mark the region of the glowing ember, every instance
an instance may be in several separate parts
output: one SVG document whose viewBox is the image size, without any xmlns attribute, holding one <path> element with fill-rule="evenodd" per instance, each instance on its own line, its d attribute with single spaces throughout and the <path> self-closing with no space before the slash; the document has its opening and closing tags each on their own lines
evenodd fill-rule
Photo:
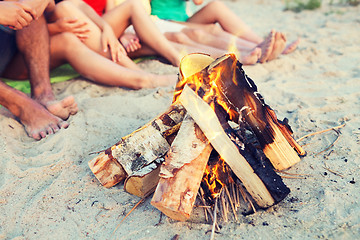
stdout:
<svg viewBox="0 0 360 240">
<path fill-rule="evenodd" d="M 220 193 L 223 186 L 228 184 L 233 181 L 232 177 L 231 176 L 231 171 L 230 169 L 222 158 L 218 156 L 210 158 L 207 166 L 202 180 L 202 184 L 206 191 L 210 194 L 212 199 L 215 199 Z"/>
</svg>

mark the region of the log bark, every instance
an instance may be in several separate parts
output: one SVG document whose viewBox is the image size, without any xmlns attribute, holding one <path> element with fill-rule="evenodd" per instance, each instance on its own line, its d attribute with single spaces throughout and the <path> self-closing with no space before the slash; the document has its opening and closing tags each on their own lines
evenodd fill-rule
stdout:
<svg viewBox="0 0 360 240">
<path fill-rule="evenodd" d="M 190 116 L 186 116 L 180 129 L 169 151 L 166 155 L 164 163 L 161 166 L 160 175 L 160 179 L 151 202 L 151 204 L 157 208 L 169 217 L 179 221 L 184 221 L 189 218 L 195 201 L 209 156 L 212 150 L 211 146 L 206 138 Z"/>
<path fill-rule="evenodd" d="M 213 109 L 186 85 L 183 90 L 178 100 L 181 102 L 188 112 L 199 126 L 214 148 L 220 155 L 239 179 L 241 180 L 245 187 L 252 197 L 261 208 L 266 208 L 274 204 L 275 201 L 266 187 L 259 177 L 259 176 L 254 173 L 254 170 L 247 161 L 240 153 L 238 148 L 228 136 L 224 130 Z M 241 142 L 239 142 L 240 147 L 244 147 Z"/>
<path fill-rule="evenodd" d="M 103 152 L 93 159 L 89 161 L 89 167 L 103 186 L 107 187 L 111 187 L 124 180 L 127 176 L 131 176 L 134 174 L 138 177 L 141 170 L 166 154 L 170 147 L 169 141 L 173 140 L 173 135 L 177 132 L 181 124 L 181 122 L 185 114 L 185 110 L 181 105 L 173 104 L 166 112 L 160 115 L 142 127 L 130 134 L 124 137 L 117 143 Z"/>
<path fill-rule="evenodd" d="M 163 158 L 159 158 L 139 171 L 135 172 L 131 175 L 126 178 L 124 184 L 124 190 L 131 194 L 135 195 L 142 198 L 146 197 L 152 193 L 155 189 L 157 185 L 159 180 L 160 166 L 163 161 Z"/>
<path fill-rule="evenodd" d="M 112 154 L 105 154 L 105 152 L 101 152 L 96 158 L 94 158 L 88 162 L 88 164 L 90 168 L 96 177 L 99 181 L 104 187 L 109 188 L 115 185 L 121 181 L 126 177 L 126 174 L 124 170 L 120 164 L 110 155 Z"/>
<path fill-rule="evenodd" d="M 298 154 L 303 155 L 306 153 L 301 147 L 292 137 L 292 132 L 289 126 L 278 121 L 274 112 L 265 102 L 263 98 L 258 91 L 255 84 L 244 72 L 241 64 L 236 59 L 234 55 L 227 55 L 218 59 L 199 72 L 190 76 L 186 75 L 179 83 L 177 87 L 178 91 L 187 83 L 202 98 L 206 98 L 209 103 L 216 98 L 216 102 L 223 106 L 227 111 L 229 119 L 237 123 L 246 122 L 255 134 L 263 150 L 274 166 L 278 170 L 286 169 L 300 161 Z M 199 80 L 202 82 L 198 85 Z"/>
</svg>

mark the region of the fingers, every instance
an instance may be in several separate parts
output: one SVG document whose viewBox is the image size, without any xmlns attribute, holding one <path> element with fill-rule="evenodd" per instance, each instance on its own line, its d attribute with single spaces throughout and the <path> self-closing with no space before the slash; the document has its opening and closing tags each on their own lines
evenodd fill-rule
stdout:
<svg viewBox="0 0 360 240">
<path fill-rule="evenodd" d="M 69 31 L 73 33 L 82 41 L 86 40 L 88 38 L 88 34 L 90 31 L 91 30 L 86 27 L 88 23 L 84 21 L 80 21 L 76 18 L 64 18 L 64 21 L 65 23 L 68 27 Z"/>
<path fill-rule="evenodd" d="M 104 48 L 104 52 L 107 52 L 107 48 L 111 49 L 110 50 L 110 54 L 112 61 L 117 62 L 121 61 L 122 57 L 127 54 L 126 50 L 124 48 L 116 38 L 114 41 L 107 41 L 106 47 L 106 51 Z M 103 43 L 105 42 L 104 40 Z"/>
<path fill-rule="evenodd" d="M 121 60 L 122 56 L 127 54 L 125 50 L 120 43 L 117 43 L 112 46 L 110 45 L 111 56 L 113 61 L 116 62 L 122 61 Z"/>
<path fill-rule="evenodd" d="M 125 49 L 122 45 L 123 44 L 119 44 L 120 50 L 122 54 L 127 55 L 127 51 Z"/>
<path fill-rule="evenodd" d="M 16 19 L 14 19 L 13 29 L 19 30 L 29 25 L 32 21 L 37 19 L 37 15 L 35 10 L 28 6 L 27 4 L 17 2 L 14 4 L 16 4 L 18 8 L 17 11 Z"/>
<path fill-rule="evenodd" d="M 31 7 L 27 4 L 23 2 L 18 2 L 18 3 L 24 11 L 25 14 L 26 12 L 26 15 L 30 15 L 31 16 L 31 20 L 30 21 L 38 19 L 39 16 L 38 15 L 35 9 Z M 24 17 L 23 15 L 22 17 Z"/>
<path fill-rule="evenodd" d="M 107 40 L 105 39 L 103 39 L 101 44 L 102 44 L 103 53 L 104 51 L 106 53 L 108 50 L 108 45 L 109 45 Z"/>
<path fill-rule="evenodd" d="M 130 42 L 127 47 L 127 51 L 130 52 L 134 52 L 141 48 L 141 44 L 139 43 L 138 39 L 131 39 Z"/>
<path fill-rule="evenodd" d="M 22 16 L 18 16 L 17 21 L 17 22 L 14 27 L 18 30 L 23 28 L 29 25 L 32 20 L 32 17 L 29 15 L 24 14 L 26 15 Z M 30 16 L 30 20 L 29 18 Z"/>
</svg>

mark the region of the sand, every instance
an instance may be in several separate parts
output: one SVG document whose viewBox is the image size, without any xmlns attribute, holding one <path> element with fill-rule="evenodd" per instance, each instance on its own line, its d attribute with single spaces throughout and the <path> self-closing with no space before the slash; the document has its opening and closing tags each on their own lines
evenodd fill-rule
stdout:
<svg viewBox="0 0 360 240">
<path fill-rule="evenodd" d="M 301 43 L 297 51 L 268 63 L 244 67 L 245 71 L 255 82 L 266 101 L 276 112 L 279 118 L 288 118 L 296 139 L 310 133 L 346 124 L 333 147 L 317 155 L 337 139 L 336 132 L 331 131 L 308 138 L 301 142 L 308 154 L 287 172 L 306 175 L 306 179 L 283 179 L 291 191 L 290 195 L 277 205 L 249 216 L 243 216 L 239 212 L 239 221 L 222 224 L 221 232 L 215 235 L 215 239 L 360 239 L 359 171 L 360 161 L 359 143 L 360 139 L 360 6 L 356 7 L 323 4 L 321 9 L 296 13 L 283 11 L 284 5 L 281 1 L 270 0 L 238 1 L 224 1 L 259 33 L 266 35 L 271 28 L 285 32 L 291 41 L 301 36 Z M 34 141 L 27 136 L 21 124 L 3 110 L 0 117 L 0 239 L 170 239 L 178 233 L 180 239 L 210 239 L 211 225 L 191 222 L 176 222 L 164 216 L 160 218 L 160 212 L 150 205 L 150 199 L 145 200 L 127 219 L 118 226 L 123 217 L 140 199 L 125 192 L 122 183 L 108 190 L 99 184 L 86 163 L 95 156 L 89 153 L 105 149 L 167 109 L 172 99 L 172 87 L 134 91 L 126 89 L 100 86 L 80 78 L 52 85 L 58 98 L 73 95 L 78 103 L 80 111 L 69 119 L 70 127 L 40 141 Z M 150 60 L 139 64 L 146 70 L 158 73 L 177 73 L 178 69 L 155 60 Z"/>
</svg>

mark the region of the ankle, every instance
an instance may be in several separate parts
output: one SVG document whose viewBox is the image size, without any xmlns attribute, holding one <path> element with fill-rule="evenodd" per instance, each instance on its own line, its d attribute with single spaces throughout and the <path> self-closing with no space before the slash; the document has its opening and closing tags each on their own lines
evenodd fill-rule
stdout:
<svg viewBox="0 0 360 240">
<path fill-rule="evenodd" d="M 37 87 L 32 87 L 31 95 L 33 99 L 44 105 L 45 104 L 48 102 L 55 100 L 55 96 L 51 88 L 45 88 L 41 86 Z"/>
</svg>

